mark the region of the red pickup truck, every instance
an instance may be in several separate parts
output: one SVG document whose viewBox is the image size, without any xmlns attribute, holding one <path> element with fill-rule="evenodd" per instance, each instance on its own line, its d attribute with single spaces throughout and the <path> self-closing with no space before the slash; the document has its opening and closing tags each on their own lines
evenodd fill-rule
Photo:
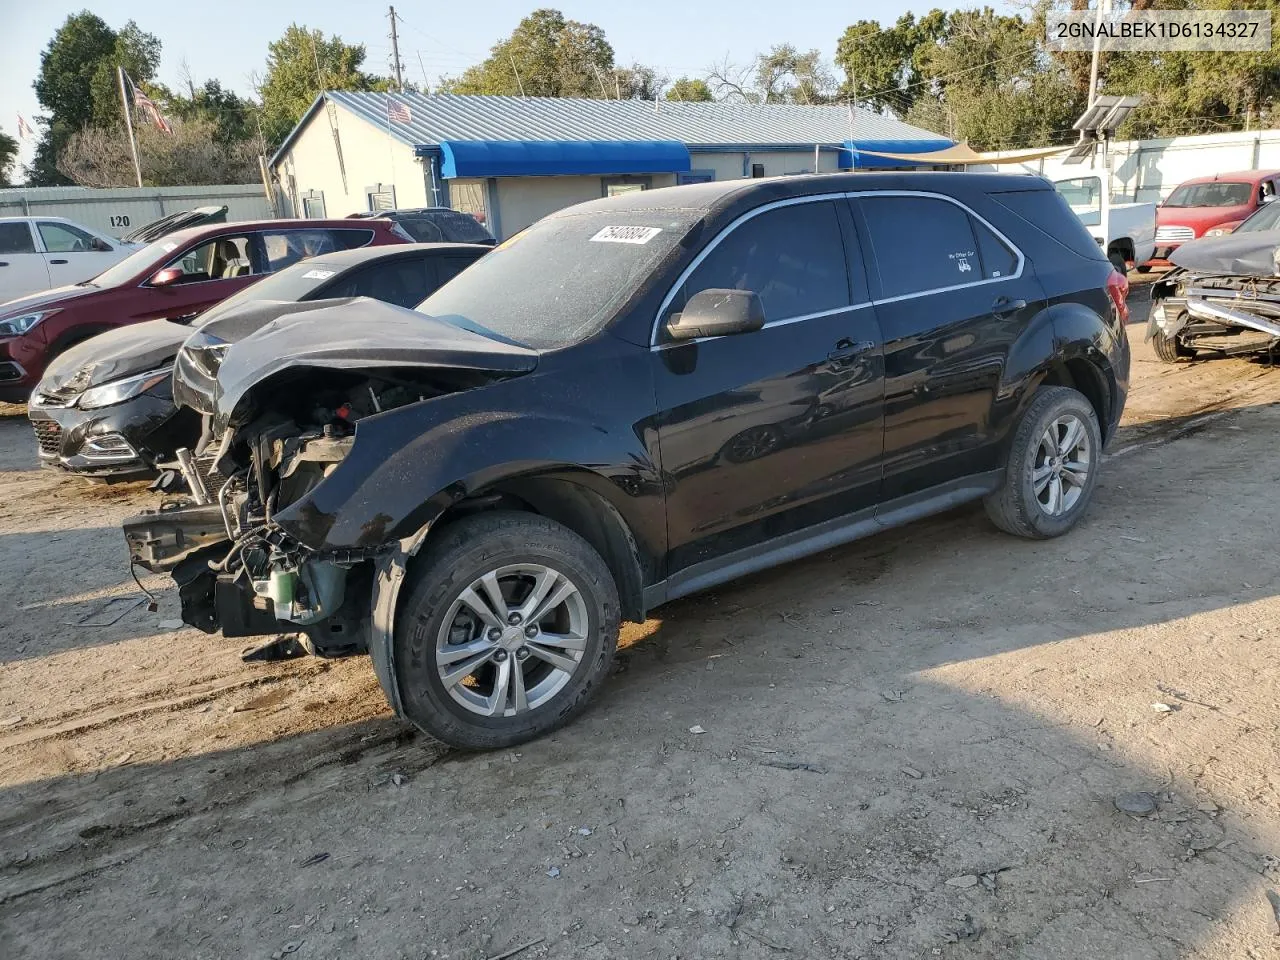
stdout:
<svg viewBox="0 0 1280 960">
<path fill-rule="evenodd" d="M 1153 262 L 1165 261 L 1180 244 L 1203 236 L 1229 233 L 1261 205 L 1275 198 L 1280 187 L 1280 170 L 1252 170 L 1191 179 L 1179 185 L 1157 208 L 1157 228 Z"/>
</svg>

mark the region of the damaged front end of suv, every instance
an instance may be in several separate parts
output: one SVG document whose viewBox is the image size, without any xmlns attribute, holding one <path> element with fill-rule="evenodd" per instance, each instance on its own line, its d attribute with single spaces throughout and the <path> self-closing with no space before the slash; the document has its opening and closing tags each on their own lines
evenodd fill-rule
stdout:
<svg viewBox="0 0 1280 960">
<path fill-rule="evenodd" d="M 1170 362 L 1202 356 L 1274 355 L 1280 347 L 1280 231 L 1256 231 L 1197 241 L 1182 246 L 1171 258 L 1176 267 L 1152 285 L 1152 305 L 1146 335 L 1161 360 Z"/>
<path fill-rule="evenodd" d="M 241 637 L 301 633 L 310 652 L 324 656 L 341 656 L 368 651 L 377 575 L 390 573 L 414 547 L 395 538 L 375 497 L 362 491 L 360 509 L 353 512 L 349 495 L 359 478 L 344 484 L 343 463 L 386 457 L 374 438 L 363 444 L 366 426 L 428 401 L 527 373 L 536 367 L 537 352 L 480 336 L 411 311 L 361 298 L 322 308 L 278 306 L 282 314 L 245 340 L 233 344 L 191 343 L 177 365 L 175 392 L 192 407 L 206 411 L 202 445 L 179 460 L 206 462 L 187 476 L 192 494 L 124 522 L 131 562 L 172 576 L 179 587 L 183 621 L 206 632 Z M 362 526 L 339 548 L 330 543 L 337 500 Z M 326 505 L 316 499 L 321 485 L 332 479 L 341 491 Z M 183 380 L 184 363 L 194 374 Z"/>
</svg>

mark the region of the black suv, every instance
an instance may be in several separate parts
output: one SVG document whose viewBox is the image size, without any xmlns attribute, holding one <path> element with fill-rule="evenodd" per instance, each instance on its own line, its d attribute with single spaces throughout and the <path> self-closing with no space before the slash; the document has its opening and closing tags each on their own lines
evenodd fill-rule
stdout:
<svg viewBox="0 0 1280 960">
<path fill-rule="evenodd" d="M 565 209 L 531 226 L 426 300 L 415 312 L 363 300 L 276 321 L 225 350 L 216 373 L 216 403 L 205 432 L 226 485 L 215 498 L 146 514 L 125 523 L 132 560 L 176 578 L 187 623 L 234 637 L 300 631 L 313 653 L 367 652 L 394 710 L 441 740 L 470 748 L 509 745 L 552 730 L 582 710 L 608 674 L 621 619 L 639 621 L 663 602 L 979 498 L 998 528 L 1029 538 L 1065 534 L 1084 514 L 1127 395 L 1126 285 L 1049 182 L 1028 176 L 917 173 L 814 176 L 713 183 L 625 194 Z"/>
</svg>

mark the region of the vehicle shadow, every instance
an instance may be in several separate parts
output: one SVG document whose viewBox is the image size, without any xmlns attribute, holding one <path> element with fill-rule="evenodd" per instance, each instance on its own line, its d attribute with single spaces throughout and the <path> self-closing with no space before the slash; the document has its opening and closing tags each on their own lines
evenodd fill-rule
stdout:
<svg viewBox="0 0 1280 960">
<path fill-rule="evenodd" d="M 996 534 L 977 510 L 961 510 L 669 605 L 626 635 L 616 671 L 594 708 L 561 732 L 521 748 L 476 756 L 451 752 L 388 717 L 167 761 L 164 745 L 92 774 L 63 776 L 0 789 L 0 892 L 5 956 L 260 955 L 296 950 L 307 957 L 441 955 L 487 957 L 535 940 L 531 956 L 617 957 L 728 956 L 1167 958 L 1262 956 L 1272 942 L 1261 855 L 1276 852 L 1274 683 L 1280 672 L 1271 644 L 1280 569 L 1269 524 L 1257 524 L 1257 500 L 1280 476 L 1280 456 L 1271 449 L 1280 414 L 1266 405 L 1238 415 L 1242 430 L 1192 434 L 1112 462 L 1087 521 L 1063 540 L 1030 543 Z M 284 732 L 307 705 L 283 703 L 261 723 Z M 1150 815 L 1121 814 L 1116 796 L 1149 793 Z"/>
</svg>

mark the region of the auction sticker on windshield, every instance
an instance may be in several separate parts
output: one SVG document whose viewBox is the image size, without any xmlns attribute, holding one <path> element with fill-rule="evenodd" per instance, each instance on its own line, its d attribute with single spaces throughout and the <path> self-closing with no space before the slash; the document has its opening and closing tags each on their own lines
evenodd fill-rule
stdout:
<svg viewBox="0 0 1280 960">
<path fill-rule="evenodd" d="M 320 269 L 312 269 L 303 274 L 303 279 L 325 280 L 333 276 L 336 271 Z"/>
<path fill-rule="evenodd" d="M 606 226 L 590 238 L 590 242 L 606 242 L 636 244 L 645 244 L 662 232 L 662 228 L 656 227 L 632 226 Z"/>
</svg>

